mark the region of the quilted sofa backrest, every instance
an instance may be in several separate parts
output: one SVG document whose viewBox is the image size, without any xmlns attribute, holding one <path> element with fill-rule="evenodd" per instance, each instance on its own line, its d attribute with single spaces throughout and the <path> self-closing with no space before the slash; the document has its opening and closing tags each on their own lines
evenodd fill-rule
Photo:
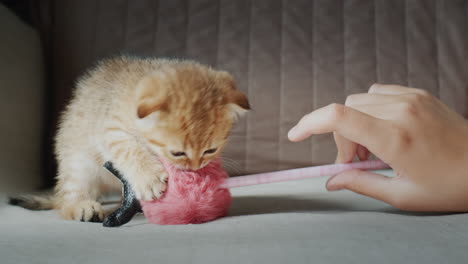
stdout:
<svg viewBox="0 0 468 264">
<path fill-rule="evenodd" d="M 127 0 L 95 1 L 56 0 L 43 2 L 50 6 L 40 9 L 52 18 L 52 22 L 44 18 L 43 31 L 47 38 L 52 77 L 54 115 L 64 107 L 77 77 L 98 59 L 120 53 L 164 57 L 190 58 L 230 72 L 236 77 L 238 87 L 248 95 L 253 109 L 235 128 L 225 155 L 229 159 L 227 167 L 234 174 L 259 172 L 333 162 L 336 152 L 331 135 L 318 136 L 302 143 L 291 144 L 286 137 L 287 131 L 303 114 L 333 102 L 343 102 L 348 94 L 365 92 L 373 82 L 402 84 L 427 89 L 462 114 L 468 115 L 468 0 L 415 1 L 393 0 L 356 0 L 342 1 L 320 0 L 264 1 L 242 0 L 188 0 L 131 1 Z M 48 136 L 53 134 L 53 125 Z"/>
</svg>

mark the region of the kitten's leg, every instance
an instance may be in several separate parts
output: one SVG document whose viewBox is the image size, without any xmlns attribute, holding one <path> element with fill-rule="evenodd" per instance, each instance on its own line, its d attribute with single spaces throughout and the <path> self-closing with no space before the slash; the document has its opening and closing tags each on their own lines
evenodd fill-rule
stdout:
<svg viewBox="0 0 468 264">
<path fill-rule="evenodd" d="M 57 202 L 56 206 L 59 210 L 62 217 L 66 219 L 89 222 L 102 222 L 104 215 L 104 211 L 101 205 L 97 200 L 101 194 L 98 175 L 102 170 L 95 160 L 90 155 L 82 154 L 75 154 L 65 159 L 59 160 L 59 166 L 58 183 L 56 187 Z"/>
<path fill-rule="evenodd" d="M 109 154 L 109 160 L 115 163 L 116 165 L 130 184 L 135 192 L 137 199 L 146 201 L 161 197 L 166 188 L 167 174 L 165 169 L 161 163 L 155 155 L 149 151 L 145 145 L 134 137 L 119 129 L 110 127 L 106 129 L 105 138 L 105 146 Z"/>
</svg>

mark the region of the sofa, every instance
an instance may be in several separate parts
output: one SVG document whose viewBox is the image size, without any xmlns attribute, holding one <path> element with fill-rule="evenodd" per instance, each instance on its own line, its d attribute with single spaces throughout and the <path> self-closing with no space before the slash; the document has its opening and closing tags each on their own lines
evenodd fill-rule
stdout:
<svg viewBox="0 0 468 264">
<path fill-rule="evenodd" d="M 118 54 L 192 59 L 232 73 L 239 89 L 247 94 L 253 109 L 236 124 L 223 156 L 225 167 L 231 176 L 332 163 L 337 153 L 331 135 L 316 136 L 301 143 L 290 143 L 285 135 L 302 115 L 327 104 L 344 101 L 348 94 L 366 92 L 371 83 L 393 83 L 426 89 L 468 119 L 468 0 L 293 0 L 289 1 L 269 0 L 160 0 L 114 1 L 24 0 L 19 10 L 12 0 L 0 6 L 0 81 L 2 128 L 0 132 L 0 263 L 329 263 L 468 263 L 468 214 L 415 213 L 400 211 L 384 203 L 346 191 L 328 193 L 324 187 L 326 177 L 307 180 L 285 182 L 232 189 L 233 201 L 228 216 L 206 224 L 177 226 L 150 225 L 141 214 L 128 223 L 120 228 L 105 228 L 97 223 L 85 223 L 61 220 L 55 211 L 30 211 L 6 204 L 8 195 L 46 190 L 53 185 L 56 166 L 53 155 L 53 138 L 58 116 L 68 101 L 76 79 L 100 59 Z M 117 206 L 112 197 L 106 207 Z M 392 177 L 392 170 L 378 171 Z"/>
</svg>

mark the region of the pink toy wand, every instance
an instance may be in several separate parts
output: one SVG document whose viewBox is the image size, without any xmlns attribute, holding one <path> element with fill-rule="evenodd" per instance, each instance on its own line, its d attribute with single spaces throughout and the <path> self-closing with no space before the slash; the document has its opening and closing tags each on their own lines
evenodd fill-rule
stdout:
<svg viewBox="0 0 468 264">
<path fill-rule="evenodd" d="M 294 169 L 249 175 L 229 178 L 224 181 L 220 186 L 222 188 L 231 188 L 254 185 L 261 184 L 278 182 L 312 178 L 335 175 L 345 171 L 353 169 L 368 170 L 377 170 L 390 168 L 387 164 L 380 160 L 371 160 L 367 161 L 342 164 L 337 164 L 318 166 Z"/>
<path fill-rule="evenodd" d="M 187 182 L 188 186 L 173 179 L 177 178 L 168 178 L 174 180 L 173 185 L 169 184 L 166 193 L 166 197 L 155 202 L 144 203 L 143 207 L 137 199 L 130 185 L 117 169 L 113 166 L 112 162 L 105 162 L 104 167 L 121 180 L 123 187 L 123 200 L 121 206 L 107 217 L 102 224 L 108 227 L 113 227 L 122 225 L 128 222 L 135 214 L 143 211 L 145 214 L 149 213 L 149 219 L 154 218 L 156 223 L 172 224 L 189 223 L 194 219 L 198 222 L 202 222 L 212 220 L 225 215 L 229 206 L 231 199 L 230 193 L 225 189 L 260 184 L 294 180 L 333 175 L 352 169 L 371 170 L 383 169 L 388 168 L 388 165 L 378 159 L 373 161 L 368 161 L 344 164 L 337 164 L 303 168 L 272 172 L 229 178 L 225 179 L 227 175 L 221 167 L 221 162 L 215 162 L 213 167 L 199 170 L 201 172 L 189 172 L 179 171 L 175 168 L 167 167 L 169 173 L 179 173 L 179 177 L 189 177 L 191 180 Z M 183 188 L 188 188 L 199 195 L 190 195 L 185 198 L 191 198 L 184 200 L 183 195 L 187 192 L 180 192 Z M 169 215 L 173 215 L 163 222 L 159 216 Z M 169 197 L 171 199 L 164 208 L 165 201 Z M 200 179 L 200 182 L 194 181 L 192 177 Z M 182 206 L 182 211 L 177 210 L 177 206 Z M 210 172 L 207 174 L 202 174 L 206 169 Z M 203 216 L 203 221 L 200 221 L 199 216 Z M 222 195 L 214 198 L 215 194 Z M 212 212 L 212 208 L 216 209 L 215 213 Z M 176 198 L 171 198 L 171 193 Z M 184 186 L 176 186 L 181 183 Z M 194 200 L 193 197 L 199 197 Z M 173 220 L 177 217 L 177 221 Z"/>
</svg>

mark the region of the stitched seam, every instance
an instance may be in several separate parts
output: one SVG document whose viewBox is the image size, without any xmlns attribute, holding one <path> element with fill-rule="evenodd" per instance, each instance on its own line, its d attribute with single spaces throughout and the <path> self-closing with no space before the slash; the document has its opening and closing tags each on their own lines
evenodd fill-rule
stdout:
<svg viewBox="0 0 468 264">
<path fill-rule="evenodd" d="M 465 6 L 464 25 L 463 31 L 464 33 L 464 40 L 465 46 L 464 53 L 465 61 L 468 61 L 468 0 L 465 0 Z M 465 118 L 467 118 L 468 120 L 468 91 L 467 93 L 468 87 L 468 67 L 464 67 L 465 71 L 463 72 L 465 72 L 464 77 L 465 75 L 465 83 L 463 84 L 466 88 L 465 89 Z"/>
<path fill-rule="evenodd" d="M 158 31 L 159 22 L 158 24 L 159 12 L 159 5 L 160 1 L 159 0 L 154 2 L 156 3 L 153 6 L 153 10 L 152 31 L 152 38 L 151 43 L 153 51 L 153 53 L 157 53 L 157 43 L 156 43 Z"/>
<path fill-rule="evenodd" d="M 188 0 L 186 0 L 185 5 L 185 36 L 184 45 L 185 45 L 184 49 L 185 55 L 183 56 L 187 57 L 188 53 L 188 43 L 189 39 L 188 37 L 189 33 L 190 19 L 190 1 Z"/>
<path fill-rule="evenodd" d="M 311 87 L 312 89 L 312 110 L 314 109 L 315 91 L 316 84 L 315 81 L 314 52 L 314 31 L 315 33 L 314 26 L 315 26 L 314 19 L 315 1 L 314 1 L 311 6 L 312 8 L 311 12 L 312 16 L 311 23 L 312 24 L 310 28 L 311 32 L 310 35 L 311 41 L 311 45 L 312 49 L 311 50 L 310 59 L 312 71 Z M 313 145 L 312 140 L 309 140 L 310 148 L 310 154 L 311 164 L 313 160 Z"/>
<path fill-rule="evenodd" d="M 376 70 L 375 75 L 375 79 L 377 83 L 380 82 L 381 77 L 380 79 L 379 59 L 378 46 L 378 42 L 377 27 L 378 29 L 377 22 L 378 9 L 377 6 L 377 0 L 375 0 L 373 1 L 374 7 L 374 38 L 375 44 L 374 42 L 375 54 L 375 68 Z"/>
<path fill-rule="evenodd" d="M 128 26 L 129 18 L 128 20 L 129 14 L 128 16 L 129 10 L 129 0 L 126 0 L 125 5 L 124 23 L 123 34 L 122 39 L 123 37 L 123 43 L 122 45 L 123 49 L 127 50 L 127 40 Z"/>
<path fill-rule="evenodd" d="M 216 55 L 215 62 L 214 61 L 216 68 L 219 64 L 219 55 L 220 47 L 219 49 L 220 43 L 220 36 L 221 18 L 221 0 L 218 0 L 217 13 L 218 18 L 217 18 L 216 37 L 217 42 L 216 45 L 216 50 L 215 57 Z"/>
<path fill-rule="evenodd" d="M 346 64 L 347 66 L 346 45 L 346 27 L 345 8 L 345 1 L 342 1 L 342 28 L 343 32 L 342 36 L 343 40 L 343 85 L 344 89 L 343 96 L 346 96 L 348 88 L 348 84 L 347 79 L 348 81 L 347 74 L 347 69 Z"/>
<path fill-rule="evenodd" d="M 316 86 L 317 83 L 316 78 L 316 68 L 314 62 L 314 54 L 315 46 L 314 39 L 315 41 L 314 34 L 316 30 L 315 31 L 316 14 L 315 10 L 317 9 L 316 4 L 317 1 L 314 1 L 312 5 L 312 25 L 311 29 L 312 33 L 311 35 L 312 43 L 311 42 L 312 49 L 312 53 L 311 51 L 312 57 L 312 98 L 312 110 L 315 110 L 316 105 L 315 103 L 317 95 Z M 313 140 L 309 140 L 310 144 L 310 157 L 311 163 L 313 163 L 314 157 L 314 147 L 315 145 Z"/>
<path fill-rule="evenodd" d="M 250 63 L 251 59 L 251 50 L 252 28 L 253 6 L 253 1 L 249 1 L 250 5 L 249 10 L 250 11 L 248 21 L 248 31 L 249 29 L 248 36 L 249 34 L 247 45 L 247 57 L 248 55 L 247 64 L 247 91 L 246 91 L 248 98 L 250 98 L 251 74 L 251 67 Z M 249 132 L 249 121 L 251 120 L 250 116 L 252 115 L 248 115 L 246 116 L 245 125 L 245 143 L 244 166 L 244 170 L 246 170 L 247 172 L 248 166 L 247 160 L 249 153 L 249 146 L 250 136 L 251 136 Z"/>
<path fill-rule="evenodd" d="M 279 71 L 280 69 L 279 78 L 279 108 L 278 133 L 278 152 L 276 165 L 278 171 L 280 168 L 280 166 L 282 154 L 282 150 L 281 146 L 282 140 L 282 136 L 283 132 L 281 124 L 282 124 L 283 112 L 283 82 L 283 65 L 282 65 L 284 60 L 283 51 L 284 18 L 284 0 L 281 2 L 280 11 L 280 45 L 279 50 L 280 48 L 280 54 Z"/>
<path fill-rule="evenodd" d="M 444 3 L 446 2 L 442 1 L 437 1 L 435 4 L 435 33 L 435 55 L 437 71 L 436 73 L 437 83 L 437 95 L 439 99 L 441 96 L 440 69 L 441 71 L 440 64 L 440 57 L 439 59 L 440 54 L 439 50 L 440 46 L 440 31 L 439 27 L 440 25 L 439 21 L 440 17 L 439 7 L 441 8 L 445 8 Z"/>
<path fill-rule="evenodd" d="M 92 51 L 92 58 L 96 58 L 96 53 L 97 55 L 96 49 L 97 45 L 97 38 L 99 19 L 97 19 L 101 16 L 99 15 L 100 9 L 100 4 L 99 6 L 100 1 L 95 1 L 96 15 L 95 14 L 94 33 Z"/>
<path fill-rule="evenodd" d="M 408 36 L 409 32 L 408 31 L 408 0 L 406 0 L 405 3 L 404 11 L 405 13 L 404 17 L 405 31 L 405 47 L 406 55 L 405 53 L 406 59 L 406 85 L 409 86 L 410 86 L 409 67 L 409 53 Z"/>
</svg>

